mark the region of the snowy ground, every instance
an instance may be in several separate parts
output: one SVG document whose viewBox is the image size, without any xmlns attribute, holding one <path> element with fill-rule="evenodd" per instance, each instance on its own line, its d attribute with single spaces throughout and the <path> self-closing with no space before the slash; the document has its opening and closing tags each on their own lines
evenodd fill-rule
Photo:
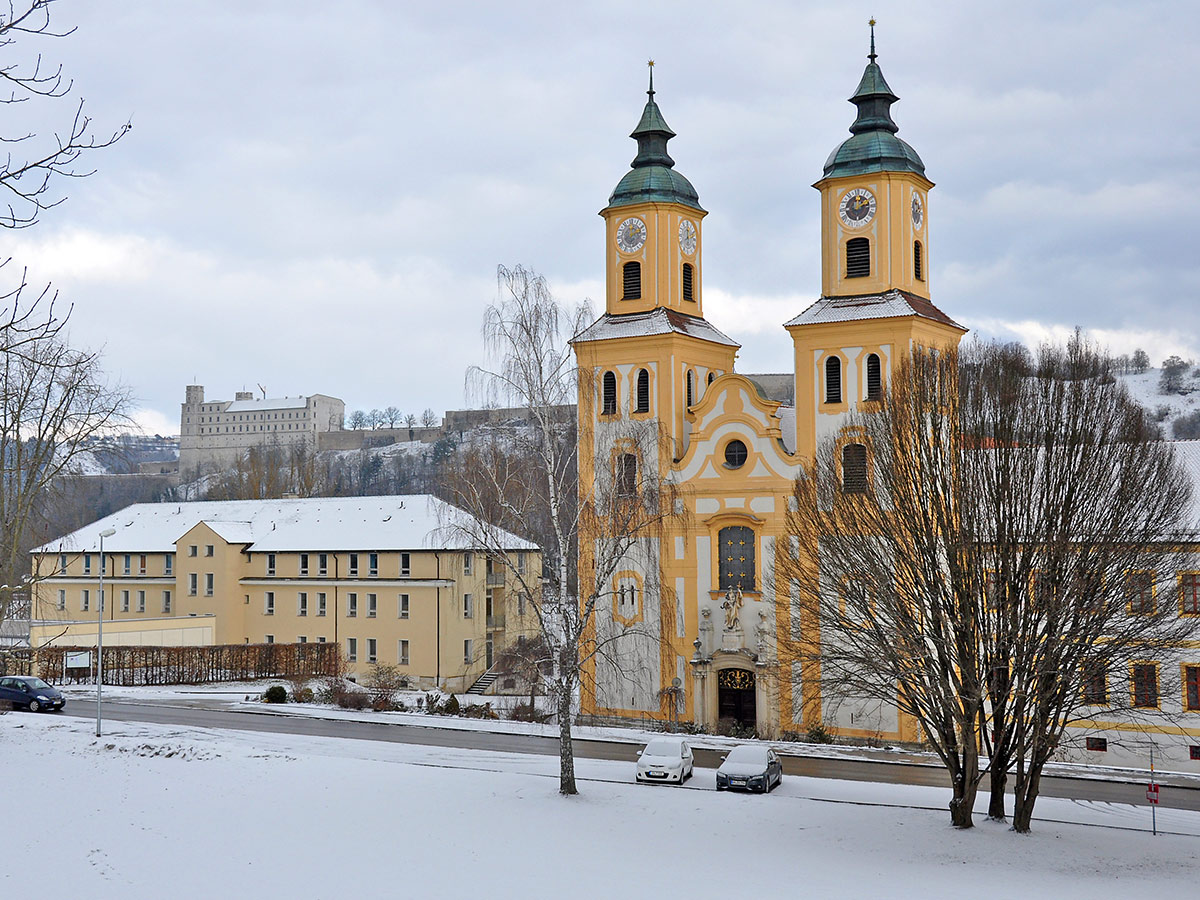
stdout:
<svg viewBox="0 0 1200 900">
<path fill-rule="evenodd" d="M 0 756 L 7 774 L 0 828 L 6 864 L 0 868 L 0 897 L 52 896 L 65 890 L 88 898 L 337 897 L 534 897 L 563 892 L 573 898 L 610 897 L 622 891 L 657 896 L 949 898 L 990 885 L 1013 897 L 1194 896 L 1200 873 L 1200 813 L 1160 810 L 1158 838 L 1147 834 L 1149 811 L 1140 808 L 1041 799 L 1036 833 L 1023 837 L 992 823 L 962 834 L 946 826 L 946 790 L 789 778 L 769 797 L 716 794 L 711 770 L 701 770 L 686 789 L 633 785 L 630 764 L 581 760 L 581 797 L 559 798 L 554 760 L 549 757 L 441 749 L 386 743 L 113 723 L 100 741 L 86 719 L 14 713 L 0 718 Z"/>
</svg>

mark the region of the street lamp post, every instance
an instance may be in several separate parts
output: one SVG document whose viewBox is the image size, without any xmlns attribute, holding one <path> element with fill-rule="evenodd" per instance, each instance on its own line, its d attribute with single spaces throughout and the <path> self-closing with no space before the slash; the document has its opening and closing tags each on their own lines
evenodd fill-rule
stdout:
<svg viewBox="0 0 1200 900">
<path fill-rule="evenodd" d="M 96 697 L 97 702 L 96 721 L 96 736 L 101 737 L 102 668 L 102 637 L 104 602 L 104 581 L 105 559 L 103 546 L 105 538 L 115 535 L 115 529 L 109 528 L 99 533 L 99 563 L 98 627 Z"/>
</svg>

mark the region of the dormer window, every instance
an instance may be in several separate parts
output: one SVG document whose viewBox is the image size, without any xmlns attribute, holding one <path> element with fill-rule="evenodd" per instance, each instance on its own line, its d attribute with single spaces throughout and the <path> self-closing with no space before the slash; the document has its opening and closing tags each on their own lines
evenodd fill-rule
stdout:
<svg viewBox="0 0 1200 900">
<path fill-rule="evenodd" d="M 830 356 L 825 363 L 825 403 L 834 404 L 842 402 L 841 369 L 841 359 L 835 356 Z"/>
<path fill-rule="evenodd" d="M 687 302 L 694 302 L 694 268 L 692 264 L 688 263 L 684 263 L 682 267 L 682 290 L 683 300 Z"/>
<path fill-rule="evenodd" d="M 633 300 L 641 298 L 641 271 L 640 262 L 632 261 L 624 263 L 622 271 L 623 277 L 623 300 Z"/>
<path fill-rule="evenodd" d="M 870 252 L 869 239 L 862 237 L 850 239 L 846 244 L 846 278 L 870 277 Z"/>
<path fill-rule="evenodd" d="M 615 415 L 617 411 L 617 396 L 616 377 L 614 372 L 608 371 L 602 375 L 602 402 L 601 415 Z"/>
</svg>

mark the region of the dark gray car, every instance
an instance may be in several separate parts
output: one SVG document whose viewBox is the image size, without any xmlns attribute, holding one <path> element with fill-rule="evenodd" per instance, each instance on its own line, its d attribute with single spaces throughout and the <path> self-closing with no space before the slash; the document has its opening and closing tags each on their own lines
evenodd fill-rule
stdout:
<svg viewBox="0 0 1200 900">
<path fill-rule="evenodd" d="M 16 708 L 23 708 L 34 712 L 41 711 L 61 710 L 65 704 L 65 699 L 62 693 L 39 678 L 30 676 L 5 676 L 0 679 L 0 701 L 8 701 Z"/>
</svg>

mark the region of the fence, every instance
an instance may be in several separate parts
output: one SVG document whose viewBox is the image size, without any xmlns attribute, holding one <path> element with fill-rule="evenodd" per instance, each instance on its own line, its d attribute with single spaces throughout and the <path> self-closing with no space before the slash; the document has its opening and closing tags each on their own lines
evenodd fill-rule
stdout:
<svg viewBox="0 0 1200 900">
<path fill-rule="evenodd" d="M 337 675 L 341 669 L 340 647 L 332 643 L 307 643 L 303 644 L 276 644 L 196 646 L 111 646 L 103 649 L 103 680 L 105 684 L 125 686 L 188 684 L 249 680 L 276 677 Z M 94 669 L 66 668 L 66 657 L 68 653 L 91 652 L 94 661 L 95 647 L 68 647 L 52 646 L 12 655 L 11 667 L 3 670 L 10 674 L 30 674 L 34 668 L 40 676 L 51 681 L 81 682 L 94 680 Z M 0 658 L 0 666 L 9 661 Z"/>
</svg>

